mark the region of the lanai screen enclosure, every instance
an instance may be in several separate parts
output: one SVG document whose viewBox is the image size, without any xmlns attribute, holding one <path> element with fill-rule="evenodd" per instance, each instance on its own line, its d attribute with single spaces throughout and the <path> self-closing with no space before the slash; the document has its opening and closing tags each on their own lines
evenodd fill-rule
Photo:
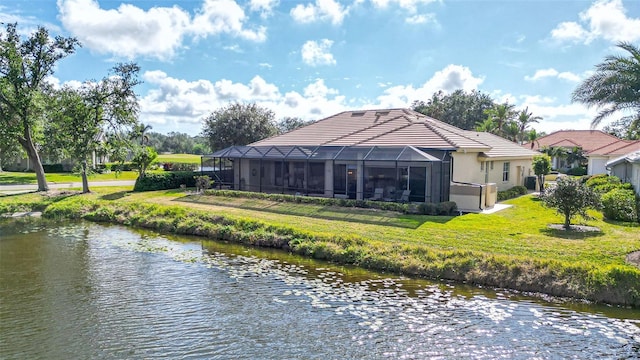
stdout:
<svg viewBox="0 0 640 360">
<path fill-rule="evenodd" d="M 448 200 L 450 179 L 450 156 L 448 151 L 426 149 L 422 149 L 411 146 L 233 146 L 202 157 L 202 172 L 213 177 L 215 187 L 246 191 L 293 194 L 316 196 L 369 200 L 427 202 L 439 202 Z"/>
</svg>

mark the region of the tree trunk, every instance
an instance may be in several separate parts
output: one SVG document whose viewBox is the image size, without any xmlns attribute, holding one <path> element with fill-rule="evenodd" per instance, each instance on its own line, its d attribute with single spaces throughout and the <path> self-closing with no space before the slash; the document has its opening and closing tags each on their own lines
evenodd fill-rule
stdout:
<svg viewBox="0 0 640 360">
<path fill-rule="evenodd" d="M 48 191 L 49 189 L 46 179 L 42 164 L 38 153 L 36 149 L 28 129 L 25 129 L 24 133 L 25 137 L 18 140 L 26 152 L 29 160 L 31 163 L 34 171 L 36 175 L 38 186 L 38 191 Z"/>
<path fill-rule="evenodd" d="M 87 162 L 85 159 L 82 163 L 82 169 L 81 173 L 82 179 L 82 186 L 83 188 L 82 193 L 88 193 L 90 192 L 88 183 L 87 170 Z"/>
<path fill-rule="evenodd" d="M 570 230 L 570 222 L 571 216 L 569 214 L 565 214 L 565 220 L 564 227 L 566 231 Z"/>
</svg>

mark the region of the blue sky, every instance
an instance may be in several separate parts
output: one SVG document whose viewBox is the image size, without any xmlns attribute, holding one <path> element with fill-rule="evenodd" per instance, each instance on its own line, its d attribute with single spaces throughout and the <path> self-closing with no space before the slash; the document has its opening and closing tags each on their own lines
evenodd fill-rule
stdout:
<svg viewBox="0 0 640 360">
<path fill-rule="evenodd" d="M 3 0 L 0 4 L 0 22 L 18 22 L 20 31 L 27 34 L 41 24 L 54 35 L 75 36 L 84 45 L 75 54 L 61 61 L 51 81 L 58 85 L 102 78 L 116 62 L 135 61 L 141 66 L 140 119 L 158 132 L 180 131 L 195 135 L 201 131 L 201 120 L 211 112 L 234 101 L 255 102 L 274 111 L 277 119 L 292 116 L 316 120 L 344 110 L 407 107 L 415 100 L 427 100 L 435 91 L 478 90 L 490 94 L 497 102 L 507 101 L 545 118 L 534 128 L 548 132 L 563 129 L 588 129 L 596 110 L 570 102 L 571 92 L 607 54 L 621 53 L 614 45 L 621 40 L 640 44 L 640 3 L 635 0 L 563 1 L 331 0 L 140 0 Z"/>
</svg>

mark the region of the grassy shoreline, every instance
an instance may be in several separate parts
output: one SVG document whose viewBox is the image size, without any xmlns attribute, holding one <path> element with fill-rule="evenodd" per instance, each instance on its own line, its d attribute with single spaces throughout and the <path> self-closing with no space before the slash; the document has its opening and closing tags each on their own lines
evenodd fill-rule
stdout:
<svg viewBox="0 0 640 360">
<path fill-rule="evenodd" d="M 584 299 L 613 304 L 640 306 L 640 268 L 624 263 L 625 254 L 640 249 L 640 227 L 603 222 L 601 218 L 588 222 L 603 229 L 598 233 L 565 233 L 545 228 L 548 223 L 561 222 L 558 216 L 528 196 L 509 201 L 514 207 L 493 215 L 471 214 L 455 218 L 408 215 L 379 211 L 331 208 L 301 204 L 284 204 L 260 200 L 191 195 L 178 191 L 162 191 L 146 193 L 130 193 L 121 189 L 105 189 L 93 194 L 53 198 L 32 194 L 0 198 L 0 213 L 35 209 L 44 211 L 44 216 L 77 218 L 153 229 L 161 232 L 194 235 L 259 246 L 279 248 L 309 257 L 376 270 L 427 278 L 453 280 L 467 283 Z"/>
</svg>

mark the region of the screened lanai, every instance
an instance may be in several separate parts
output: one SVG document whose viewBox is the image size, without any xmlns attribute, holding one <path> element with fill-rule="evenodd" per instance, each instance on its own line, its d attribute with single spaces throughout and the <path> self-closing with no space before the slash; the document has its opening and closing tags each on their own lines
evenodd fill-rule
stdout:
<svg viewBox="0 0 640 360">
<path fill-rule="evenodd" d="M 411 146 L 233 146 L 202 157 L 202 171 L 213 176 L 215 187 L 247 191 L 294 194 L 367 200 L 394 201 L 435 202 L 444 201 L 443 197 L 448 197 L 450 159 L 447 151 L 421 149 Z"/>
</svg>

